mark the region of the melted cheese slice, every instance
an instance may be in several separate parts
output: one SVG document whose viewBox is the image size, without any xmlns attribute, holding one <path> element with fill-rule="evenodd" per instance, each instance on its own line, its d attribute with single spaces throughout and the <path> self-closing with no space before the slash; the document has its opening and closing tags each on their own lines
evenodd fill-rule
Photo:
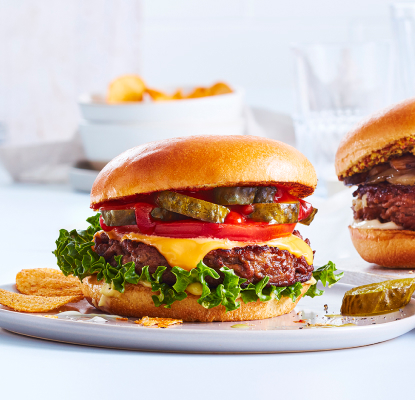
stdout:
<svg viewBox="0 0 415 401">
<path fill-rule="evenodd" d="M 190 270 L 196 267 L 206 254 L 215 249 L 230 249 L 236 247 L 244 247 L 248 245 L 258 245 L 260 246 L 267 245 L 271 247 L 277 247 L 282 250 L 286 250 L 297 257 L 304 256 L 310 266 L 313 262 L 313 253 L 310 247 L 302 240 L 296 236 L 292 235 L 275 239 L 270 241 L 258 243 L 251 243 L 235 241 L 231 241 L 226 239 L 198 238 L 188 239 L 163 237 L 132 233 L 122 234 L 111 231 L 106 233 L 110 239 L 115 239 L 119 241 L 127 239 L 141 242 L 155 247 L 166 259 L 170 266 L 177 266 L 186 270 Z"/>
</svg>

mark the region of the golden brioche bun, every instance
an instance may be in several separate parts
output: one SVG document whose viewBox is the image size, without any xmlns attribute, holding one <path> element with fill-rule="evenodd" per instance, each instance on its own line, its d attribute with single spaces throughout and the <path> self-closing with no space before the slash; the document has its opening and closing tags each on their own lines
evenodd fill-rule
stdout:
<svg viewBox="0 0 415 401">
<path fill-rule="evenodd" d="M 360 228 L 355 228 L 348 226 L 353 244 L 360 255 L 365 261 L 387 267 L 394 268 L 404 267 L 415 268 L 415 231 L 403 230 L 364 229 Z"/>
<path fill-rule="evenodd" d="M 102 295 L 100 291 L 104 283 L 102 279 L 99 283 L 96 279 L 96 275 L 85 278 L 81 284 L 81 288 L 85 297 L 91 305 L 107 313 L 133 317 L 141 317 L 145 316 L 154 317 L 180 319 L 187 321 L 212 322 L 213 321 L 234 321 L 257 320 L 275 317 L 291 312 L 295 307 L 298 302 L 311 285 L 311 281 L 304 283 L 301 296 L 294 302 L 288 297 L 282 297 L 279 301 L 275 300 L 264 302 L 259 301 L 245 304 L 241 300 L 241 305 L 239 309 L 226 313 L 225 307 L 221 305 L 210 309 L 206 309 L 197 303 L 198 296 L 189 294 L 184 300 L 174 302 L 170 308 L 160 307 L 155 306 L 151 296 L 154 295 L 150 288 L 145 287 L 139 284 L 135 285 L 127 284 L 124 294 L 120 298 L 111 297 L 106 299 L 105 306 L 98 306 Z"/>
<path fill-rule="evenodd" d="M 373 115 L 363 121 L 354 129 L 347 134 L 342 140 L 337 151 L 335 159 L 336 176 L 342 176 L 353 166 L 360 160 L 374 152 L 382 149 L 396 141 L 407 137 L 415 135 L 415 99 L 409 99 Z"/>
<path fill-rule="evenodd" d="M 301 198 L 312 194 L 317 184 L 316 172 L 306 157 L 294 148 L 284 143 L 266 138 L 251 136 L 195 136 L 191 137 L 177 138 L 148 143 L 128 150 L 109 162 L 100 173 L 94 183 L 91 193 L 91 207 L 105 201 L 118 199 L 132 195 L 172 189 L 207 188 L 222 186 L 255 185 L 278 185 L 287 187 L 290 193 Z"/>
</svg>

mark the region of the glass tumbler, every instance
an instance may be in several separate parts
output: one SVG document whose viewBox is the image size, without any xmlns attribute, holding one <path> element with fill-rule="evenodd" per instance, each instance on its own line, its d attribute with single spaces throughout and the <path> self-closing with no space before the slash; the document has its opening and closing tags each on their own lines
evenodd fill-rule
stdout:
<svg viewBox="0 0 415 401">
<path fill-rule="evenodd" d="M 392 24 L 394 39 L 394 46 L 397 59 L 397 97 L 401 99 L 415 96 L 415 3 L 406 3 L 395 3 L 390 5 L 391 9 Z"/>
<path fill-rule="evenodd" d="M 327 195 L 327 186 L 329 182 L 337 181 L 334 166 L 335 154 L 342 137 L 362 119 L 369 114 L 388 105 L 391 100 L 392 81 L 391 60 L 391 51 L 388 43 L 371 43 L 327 44 L 320 43 L 296 45 L 292 47 L 295 62 L 297 98 L 297 110 L 294 116 L 294 120 L 297 148 L 308 157 L 315 167 L 319 179 L 318 194 L 323 196 Z"/>
</svg>

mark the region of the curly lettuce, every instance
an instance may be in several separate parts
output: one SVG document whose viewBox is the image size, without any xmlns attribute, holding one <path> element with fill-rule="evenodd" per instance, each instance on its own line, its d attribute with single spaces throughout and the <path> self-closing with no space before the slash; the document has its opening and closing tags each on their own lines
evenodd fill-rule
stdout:
<svg viewBox="0 0 415 401">
<path fill-rule="evenodd" d="M 294 303 L 301 294 L 302 286 L 300 282 L 284 287 L 279 287 L 268 285 L 269 277 L 264 277 L 259 283 L 244 285 L 247 280 L 236 275 L 234 271 L 224 266 L 220 270 L 223 277 L 223 283 L 211 289 L 206 281 L 206 276 L 217 280 L 220 276 L 217 272 L 200 261 L 196 268 L 188 271 L 176 266 L 171 269 L 176 278 L 176 283 L 172 287 L 162 281 L 162 277 L 167 267 L 160 265 L 152 275 L 149 271 L 149 266 L 143 267 L 140 275 L 136 273 L 134 261 L 122 265 L 122 256 L 115 256 L 116 266 L 112 266 L 93 250 L 93 238 L 95 233 L 101 230 L 99 222 L 100 213 L 87 219 L 90 225 L 86 230 L 73 230 L 69 232 L 62 229 L 56 243 L 56 249 L 52 252 L 57 258 L 57 263 L 62 272 L 66 275 L 72 274 L 81 280 L 96 273 L 98 282 L 103 280 L 120 293 L 124 293 L 127 284 L 137 284 L 141 281 L 149 283 L 154 294 L 152 297 L 154 304 L 158 307 L 170 308 L 175 301 L 184 300 L 187 296 L 186 288 L 192 283 L 201 283 L 202 293 L 197 301 L 203 307 L 209 309 L 220 305 L 224 306 L 227 312 L 238 309 L 240 305 L 240 299 L 245 303 L 260 301 L 265 302 L 275 299 L 279 300 L 283 297 L 289 297 Z M 315 279 L 330 287 L 341 279 L 344 273 L 334 274 L 336 269 L 334 263 L 330 262 L 328 264 L 317 269 L 312 273 Z M 320 296 L 325 292 L 317 288 L 317 283 L 309 287 L 305 295 L 311 297 Z"/>
<path fill-rule="evenodd" d="M 309 296 L 313 298 L 316 296 L 320 296 L 324 294 L 324 290 L 318 290 L 317 285 L 320 280 L 324 288 L 327 284 L 329 288 L 339 281 L 344 275 L 344 272 L 342 272 L 337 274 L 333 273 L 337 270 L 333 262 L 329 261 L 327 264 L 313 271 L 313 276 L 317 282 L 313 285 L 311 285 L 307 292 L 306 291 L 305 296 Z"/>
</svg>

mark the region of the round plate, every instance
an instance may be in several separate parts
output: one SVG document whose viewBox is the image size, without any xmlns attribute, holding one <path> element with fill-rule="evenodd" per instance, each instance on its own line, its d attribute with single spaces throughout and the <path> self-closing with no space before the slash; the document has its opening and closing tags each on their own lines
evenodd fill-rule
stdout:
<svg viewBox="0 0 415 401">
<path fill-rule="evenodd" d="M 321 297 L 311 298 L 307 297 L 301 300 L 294 311 L 286 315 L 266 320 L 245 322 L 185 323 L 164 329 L 152 327 L 145 327 L 134 323 L 135 318 L 128 321 L 118 321 L 111 318 L 90 320 L 94 317 L 66 316 L 62 315 L 57 319 L 45 318 L 59 313 L 41 314 L 20 313 L 0 306 L 0 326 L 13 332 L 38 338 L 75 344 L 112 348 L 178 352 L 225 353 L 261 353 L 315 351 L 365 346 L 395 338 L 415 328 L 415 299 L 400 311 L 371 317 L 348 317 L 336 316 L 339 312 L 343 295 L 352 286 L 344 284 L 336 284 Z M 84 301 L 68 305 L 64 309 L 79 311 L 83 313 L 100 313 Z M 4 289 L 15 291 L 14 285 L 3 285 Z"/>
</svg>

